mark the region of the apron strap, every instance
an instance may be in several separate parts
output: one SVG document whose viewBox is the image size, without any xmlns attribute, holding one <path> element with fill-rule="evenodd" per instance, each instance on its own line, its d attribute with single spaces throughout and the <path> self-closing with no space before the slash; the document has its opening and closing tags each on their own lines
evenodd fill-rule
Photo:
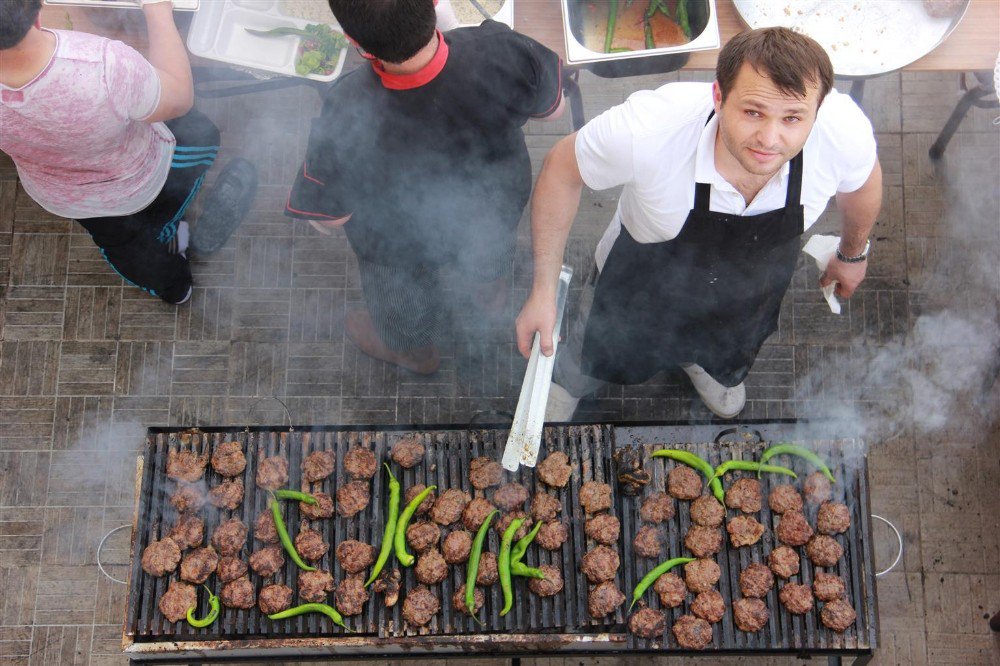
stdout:
<svg viewBox="0 0 1000 666">
<path fill-rule="evenodd" d="M 797 207 L 800 205 L 803 167 L 803 159 L 802 150 L 790 161 L 789 181 L 787 187 L 785 207 Z"/>
<path fill-rule="evenodd" d="M 696 183 L 694 203 L 694 210 L 700 212 L 710 212 L 710 207 L 711 184 L 706 183 Z M 713 107 L 705 122 L 706 127 L 710 121 L 714 116 L 715 112 Z"/>
</svg>

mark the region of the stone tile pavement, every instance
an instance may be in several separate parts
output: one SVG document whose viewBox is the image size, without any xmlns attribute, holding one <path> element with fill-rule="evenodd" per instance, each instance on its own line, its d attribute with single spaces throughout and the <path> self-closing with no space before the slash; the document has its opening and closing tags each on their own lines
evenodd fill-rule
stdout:
<svg viewBox="0 0 1000 666">
<path fill-rule="evenodd" d="M 255 396 L 282 395 L 297 423 L 468 423 L 478 411 L 513 411 L 525 363 L 514 349 L 510 323 L 530 284 L 528 223 L 524 219 L 507 321 L 483 324 L 471 317 L 459 275 L 452 278 L 455 300 L 441 371 L 431 377 L 416 377 L 362 356 L 343 338 L 343 310 L 362 301 L 354 261 L 342 235 L 326 237 L 279 214 L 317 107 L 317 95 L 304 87 L 279 94 L 203 101 L 200 105 L 224 131 L 221 165 L 238 154 L 259 165 L 261 188 L 250 217 L 222 252 L 195 260 L 197 286 L 190 305 L 172 308 L 127 287 L 107 268 L 81 227 L 45 213 L 26 196 L 9 161 L 0 156 L 0 664 L 118 664 L 124 589 L 99 574 L 94 557 L 102 536 L 131 519 L 134 459 L 145 425 L 281 423 L 280 408 Z M 860 430 L 871 443 L 872 509 L 900 526 L 907 546 L 900 567 L 879 579 L 881 639 L 876 664 L 999 664 L 1000 640 L 987 629 L 986 617 L 1000 610 L 1000 450 L 996 423 L 999 389 L 988 381 L 996 369 L 1000 236 L 1000 138 L 991 111 L 972 111 L 939 165 L 931 164 L 926 151 L 959 96 L 956 74 L 891 74 L 868 82 L 864 106 L 875 123 L 885 177 L 885 199 L 868 280 L 838 318 L 816 296 L 817 269 L 803 259 L 783 309 L 781 324 L 748 379 L 747 418 L 831 418 L 834 427 Z M 640 386 L 609 388 L 582 404 L 577 418 L 628 420 L 707 418 L 707 414 L 681 376 L 669 375 Z M 586 192 L 566 256 L 581 276 L 589 269 L 593 247 L 613 209 L 616 192 Z M 582 76 L 586 116 L 590 118 L 637 90 L 673 80 L 705 80 L 705 74 L 685 74 L 611 81 Z M 547 149 L 571 128 L 568 120 L 528 126 L 528 140 L 536 172 Z M 649 659 L 522 659 L 537 666 L 650 664 Z M 103 558 L 119 576 L 128 557 L 127 531 L 109 538 Z M 890 534 L 879 531 L 877 562 L 887 565 L 894 557 Z M 754 660 L 741 657 L 725 663 L 798 663 L 795 659 Z M 837 213 L 831 209 L 817 229 L 836 230 Z"/>
</svg>

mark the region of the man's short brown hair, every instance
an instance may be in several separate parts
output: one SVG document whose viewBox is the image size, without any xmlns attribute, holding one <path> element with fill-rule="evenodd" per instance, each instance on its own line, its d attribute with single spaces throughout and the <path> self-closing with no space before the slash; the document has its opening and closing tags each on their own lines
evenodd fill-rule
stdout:
<svg viewBox="0 0 1000 666">
<path fill-rule="evenodd" d="M 743 65 L 748 63 L 759 73 L 768 77 L 782 93 L 805 97 L 808 84 L 819 85 L 819 105 L 833 86 L 833 69 L 829 56 L 819 43 L 811 38 L 781 26 L 745 31 L 733 37 L 722 49 L 719 55 L 716 72 L 723 102 L 727 97 Z"/>
</svg>

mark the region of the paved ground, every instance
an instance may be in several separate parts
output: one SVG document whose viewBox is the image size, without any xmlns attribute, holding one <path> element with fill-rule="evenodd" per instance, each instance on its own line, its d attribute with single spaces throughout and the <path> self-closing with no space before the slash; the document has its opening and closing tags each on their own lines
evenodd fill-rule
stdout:
<svg viewBox="0 0 1000 666">
<path fill-rule="evenodd" d="M 513 347 L 510 322 L 529 285 L 525 220 L 509 322 L 487 327 L 472 320 L 458 290 L 441 372 L 423 379 L 363 357 L 343 340 L 343 309 L 361 299 L 354 262 L 342 236 L 324 237 L 280 214 L 318 100 L 311 90 L 201 103 L 225 132 L 220 164 L 239 154 L 258 164 L 262 183 L 253 213 L 223 251 L 195 262 L 198 285 L 190 305 L 172 308 L 120 283 L 76 224 L 43 212 L 19 188 L 12 165 L 0 156 L 0 664 L 122 664 L 119 647 L 124 590 L 98 573 L 95 556 L 100 537 L 131 520 L 133 458 L 145 425 L 279 423 L 283 414 L 268 401 L 250 411 L 257 395 L 283 395 L 297 423 L 467 423 L 479 410 L 513 411 L 524 363 Z M 999 639 L 987 629 L 986 616 L 1000 610 L 1000 457 L 995 419 L 999 390 L 987 382 L 997 349 L 1000 135 L 992 122 L 997 112 L 975 111 L 966 119 L 940 167 L 931 164 L 926 152 L 959 95 L 956 75 L 908 74 L 886 76 L 869 82 L 864 106 L 875 122 L 885 177 L 885 198 L 867 282 L 837 318 L 817 296 L 815 267 L 802 262 L 784 307 L 780 330 L 768 343 L 749 378 L 747 417 L 829 417 L 837 430 L 861 428 L 871 445 L 872 509 L 900 525 L 907 545 L 901 566 L 878 581 L 882 630 L 879 664 L 1000 664 Z M 578 418 L 629 420 L 704 418 L 707 414 L 682 379 L 672 375 L 635 387 L 609 389 L 582 405 Z M 615 192 L 586 192 L 567 256 L 582 275 L 596 240 L 613 209 Z M 679 78 L 675 76 L 612 81 L 583 77 L 587 118 L 624 99 L 629 92 Z M 528 127 L 535 170 L 549 147 L 570 128 L 567 122 Z M 127 561 L 127 535 L 121 531 L 109 539 L 104 559 L 110 563 Z M 548 666 L 641 663 L 634 659 L 532 661 Z M 887 565 L 894 556 L 888 532 L 879 532 L 878 562 Z M 820 228 L 836 230 L 836 212 L 830 211 Z"/>
</svg>

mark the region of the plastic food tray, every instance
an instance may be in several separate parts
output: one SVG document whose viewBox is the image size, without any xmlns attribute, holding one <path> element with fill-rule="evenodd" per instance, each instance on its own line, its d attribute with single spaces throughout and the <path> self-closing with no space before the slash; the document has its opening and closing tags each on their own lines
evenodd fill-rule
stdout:
<svg viewBox="0 0 1000 666">
<path fill-rule="evenodd" d="M 314 22 L 282 14 L 280 0 L 212 0 L 203 4 L 193 18 L 187 41 L 188 48 L 194 55 L 248 68 L 290 76 L 301 76 L 295 72 L 296 55 L 302 38 L 297 36 L 263 37 L 249 33 L 246 29 L 268 30 L 280 27 L 302 28 Z M 342 70 L 348 53 L 345 46 L 332 75 L 309 74 L 301 78 L 327 82 L 337 79 Z M 331 23 L 333 30 L 340 31 L 339 25 Z"/>
<path fill-rule="evenodd" d="M 140 8 L 140 0 L 44 0 L 44 4 L 49 5 L 74 6 L 79 6 L 97 8 Z M 199 9 L 200 0 L 172 0 L 174 9 L 184 11 L 195 11 Z"/>
</svg>

